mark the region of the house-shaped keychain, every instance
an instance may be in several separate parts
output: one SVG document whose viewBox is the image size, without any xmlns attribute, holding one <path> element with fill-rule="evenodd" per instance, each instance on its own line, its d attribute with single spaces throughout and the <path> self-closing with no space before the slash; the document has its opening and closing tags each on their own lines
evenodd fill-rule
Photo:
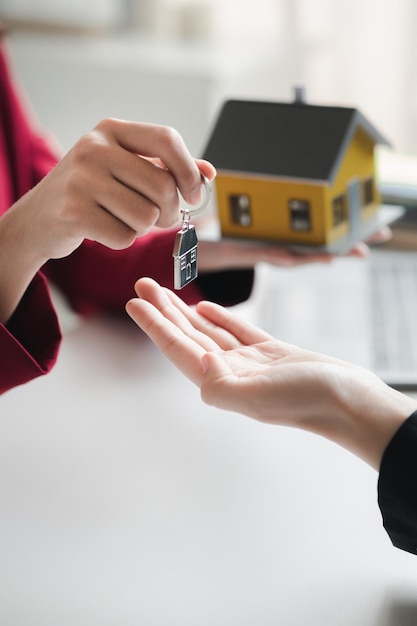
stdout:
<svg viewBox="0 0 417 626">
<path fill-rule="evenodd" d="M 321 250 L 333 253 L 344 253 L 359 241 L 367 238 L 381 226 L 379 211 L 381 199 L 376 180 L 375 147 L 379 144 L 390 144 L 359 111 L 353 108 L 311 105 L 297 99 L 291 103 L 260 101 L 230 100 L 225 102 L 215 123 L 203 157 L 213 163 L 217 170 L 215 193 L 222 237 L 243 238 L 281 243 L 305 250 Z M 388 219 L 401 214 L 397 209 Z"/>
<path fill-rule="evenodd" d="M 187 221 L 185 221 L 181 230 L 177 233 L 174 245 L 173 253 L 174 263 L 174 289 L 181 289 L 197 277 L 198 273 L 197 258 L 197 249 L 198 241 L 194 226 Z"/>
</svg>

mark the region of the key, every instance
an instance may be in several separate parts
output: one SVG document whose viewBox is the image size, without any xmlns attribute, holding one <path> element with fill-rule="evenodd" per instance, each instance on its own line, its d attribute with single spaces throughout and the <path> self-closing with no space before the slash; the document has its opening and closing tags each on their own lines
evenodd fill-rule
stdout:
<svg viewBox="0 0 417 626">
<path fill-rule="evenodd" d="M 178 290 L 181 289 L 197 277 L 198 273 L 197 256 L 197 249 L 198 241 L 194 225 L 189 224 L 189 217 L 188 212 L 184 212 L 183 223 L 181 230 L 177 232 L 175 240 L 173 252 L 174 262 L 174 289 Z"/>
<path fill-rule="evenodd" d="M 182 209 L 183 220 L 181 230 L 177 232 L 175 240 L 173 252 L 174 264 L 174 289 L 178 290 L 183 288 L 198 276 L 197 253 L 198 238 L 194 227 L 190 222 L 190 215 L 198 213 L 204 210 L 210 201 L 211 187 L 209 181 L 202 173 L 201 177 L 205 188 L 206 196 L 201 206 L 194 210 L 186 209 Z"/>
</svg>

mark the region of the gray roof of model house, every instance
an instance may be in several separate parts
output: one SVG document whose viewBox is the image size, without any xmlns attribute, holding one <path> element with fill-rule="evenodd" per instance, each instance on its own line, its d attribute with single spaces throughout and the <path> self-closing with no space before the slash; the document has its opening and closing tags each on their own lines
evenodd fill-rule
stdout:
<svg viewBox="0 0 417 626">
<path fill-rule="evenodd" d="M 332 182 L 356 130 L 360 127 L 374 144 L 390 144 L 357 109 L 331 106 L 320 106 L 301 103 L 284 103 L 237 100 L 229 100 L 224 104 L 216 121 L 202 158 L 211 161 L 218 170 L 292 178 Z"/>
</svg>

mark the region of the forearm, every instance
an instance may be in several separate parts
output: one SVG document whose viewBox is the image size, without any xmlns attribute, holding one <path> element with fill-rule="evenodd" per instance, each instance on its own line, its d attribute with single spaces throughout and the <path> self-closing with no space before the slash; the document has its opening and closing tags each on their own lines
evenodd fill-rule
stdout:
<svg viewBox="0 0 417 626">
<path fill-rule="evenodd" d="M 303 429 L 324 437 L 349 450 L 375 468 L 379 469 L 382 456 L 389 442 L 401 425 L 417 407 L 417 401 L 387 386 L 380 378 L 370 371 L 327 356 L 305 351 L 275 340 L 268 340 L 226 352 L 214 351 L 204 354 L 204 374 L 201 386 L 203 400 L 210 404 L 247 415 L 260 421 Z M 233 325 L 238 326 L 237 318 L 233 318 Z M 243 321 L 244 330 L 250 329 Z M 232 320 L 225 310 L 224 316 Z M 211 323 L 216 320 L 212 314 Z"/>
</svg>

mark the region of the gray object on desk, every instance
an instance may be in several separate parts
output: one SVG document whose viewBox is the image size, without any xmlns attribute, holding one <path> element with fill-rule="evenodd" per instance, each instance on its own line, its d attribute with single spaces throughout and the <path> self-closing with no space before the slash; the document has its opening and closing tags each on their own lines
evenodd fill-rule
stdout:
<svg viewBox="0 0 417 626">
<path fill-rule="evenodd" d="M 346 258 L 335 259 L 330 266 L 313 265 L 277 272 L 270 268 L 268 280 L 269 288 L 260 305 L 258 322 L 266 330 L 278 338 L 305 348 L 332 355 L 338 358 L 364 366 L 376 372 L 387 383 L 397 388 L 417 389 L 417 267 L 417 252 L 387 250 L 383 249 L 374 249 L 368 259 Z"/>
</svg>

